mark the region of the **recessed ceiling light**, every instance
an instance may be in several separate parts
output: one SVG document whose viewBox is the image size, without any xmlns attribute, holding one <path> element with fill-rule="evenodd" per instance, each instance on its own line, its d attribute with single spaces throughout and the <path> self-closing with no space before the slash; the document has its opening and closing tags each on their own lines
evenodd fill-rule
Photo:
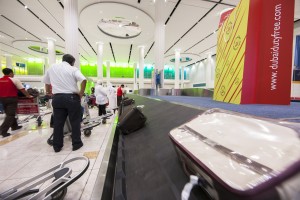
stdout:
<svg viewBox="0 0 300 200">
<path fill-rule="evenodd" d="M 29 8 L 27 7 L 29 6 L 25 5 L 25 9 Z"/>
</svg>

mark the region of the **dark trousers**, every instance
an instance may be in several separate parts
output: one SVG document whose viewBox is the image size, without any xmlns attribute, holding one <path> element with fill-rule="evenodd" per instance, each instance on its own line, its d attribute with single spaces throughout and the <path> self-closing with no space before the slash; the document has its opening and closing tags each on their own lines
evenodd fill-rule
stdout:
<svg viewBox="0 0 300 200">
<path fill-rule="evenodd" d="M 18 101 L 17 97 L 8 97 L 6 98 L 0 98 L 0 102 L 2 103 L 4 111 L 6 115 L 6 116 L 3 122 L 0 127 L 0 134 L 6 134 L 9 128 L 15 129 L 13 128 L 17 128 L 18 124 L 17 123 L 16 117 L 17 101 Z"/>
<path fill-rule="evenodd" d="M 105 104 L 103 105 L 98 105 L 98 116 L 105 115 L 106 113 L 106 105 Z"/>
<path fill-rule="evenodd" d="M 121 106 L 122 96 L 117 96 L 117 105 L 119 108 L 120 104 Z"/>
<path fill-rule="evenodd" d="M 80 131 L 81 125 L 81 106 L 80 99 L 79 95 L 75 94 L 55 94 L 52 101 L 54 122 L 53 146 L 54 150 L 55 149 L 64 147 L 63 146 L 63 138 L 64 134 L 63 131 L 64 125 L 66 121 L 67 116 L 69 116 L 69 118 L 72 130 L 72 135 L 71 133 L 73 149 L 75 146 L 75 148 L 82 145 L 81 136 L 81 129 Z"/>
</svg>

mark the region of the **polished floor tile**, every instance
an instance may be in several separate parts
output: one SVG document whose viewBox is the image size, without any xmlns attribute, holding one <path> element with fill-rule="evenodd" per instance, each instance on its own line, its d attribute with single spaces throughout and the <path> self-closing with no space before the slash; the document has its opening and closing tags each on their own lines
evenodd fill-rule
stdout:
<svg viewBox="0 0 300 200">
<path fill-rule="evenodd" d="M 108 139 L 111 133 L 115 115 L 108 119 L 106 124 L 100 124 L 92 129 L 92 133 L 89 137 L 82 135 L 82 139 L 84 146 L 76 151 L 72 151 L 72 143 L 70 133 L 66 134 L 64 137 L 64 145 L 61 151 L 57 153 L 55 153 L 52 147 L 47 142 L 47 141 L 53 132 L 53 129 L 49 127 L 49 123 L 51 115 L 49 114 L 43 116 L 43 124 L 38 127 L 35 119 L 31 119 L 23 125 L 22 129 L 11 132 L 12 136 L 4 138 L 0 137 L 0 193 L 45 171 L 59 164 L 64 161 L 81 156 L 85 156 L 89 158 L 89 166 L 86 172 L 76 181 L 68 187 L 68 191 L 65 199 L 75 200 L 83 199 L 81 200 L 89 199 L 92 193 L 93 189 L 103 157 L 105 149 L 107 145 Z M 72 169 L 71 177 L 79 173 L 84 165 L 84 161 L 77 161 L 64 166 Z M 49 180 L 36 187 L 44 190 L 54 180 Z M 92 118 L 97 116 L 98 109 L 90 109 L 90 114 Z M 3 120 L 5 115 L 0 115 L 0 124 Z M 20 119 L 23 119 L 27 116 L 19 116 Z M 44 109 L 43 112 L 50 112 Z"/>
</svg>

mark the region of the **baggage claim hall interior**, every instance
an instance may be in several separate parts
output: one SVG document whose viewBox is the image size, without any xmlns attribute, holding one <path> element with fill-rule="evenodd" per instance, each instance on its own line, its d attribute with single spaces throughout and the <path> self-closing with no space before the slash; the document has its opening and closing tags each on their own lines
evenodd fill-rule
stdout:
<svg viewBox="0 0 300 200">
<path fill-rule="evenodd" d="M 127 200 L 209 200 L 300 200 L 300 0 L 95 0 L 0 0 L 0 125 L 9 112 L 4 101 L 8 88 L 1 82 L 8 79 L 3 69 L 11 69 L 14 75 L 33 98 L 18 97 L 16 116 L 19 128 L 11 127 L 8 131 L 10 135 L 0 132 L 0 199 L 4 199 Z M 54 152 L 53 137 L 55 123 L 52 102 L 60 92 L 50 94 L 43 81 L 47 71 L 56 64 L 61 64 L 64 54 L 71 54 L 75 59 L 74 68 L 86 78 L 86 86 L 81 101 L 82 111 L 81 132 L 82 148 L 72 150 L 72 127 L 68 117 L 64 124 L 63 146 L 58 152 Z M 107 115 L 99 114 L 97 88 L 100 87 L 109 101 L 104 102 Z"/>
</svg>

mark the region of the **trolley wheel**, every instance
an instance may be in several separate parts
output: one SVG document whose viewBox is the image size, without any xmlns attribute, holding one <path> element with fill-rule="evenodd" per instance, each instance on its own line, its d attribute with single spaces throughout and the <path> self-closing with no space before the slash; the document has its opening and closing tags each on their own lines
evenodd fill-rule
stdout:
<svg viewBox="0 0 300 200">
<path fill-rule="evenodd" d="M 50 137 L 47 141 L 47 143 L 51 146 L 53 146 L 53 141 Z"/>
<path fill-rule="evenodd" d="M 86 136 L 90 136 L 91 134 L 91 130 L 89 129 L 85 130 L 84 131 L 84 135 Z"/>
<path fill-rule="evenodd" d="M 41 126 L 42 123 L 42 119 L 40 115 L 37 119 L 37 122 L 38 126 Z"/>
<path fill-rule="evenodd" d="M 64 189 L 55 193 L 51 195 L 51 199 L 54 200 L 63 200 L 67 192 L 67 188 L 64 188 Z M 50 192 L 46 193 L 46 196 L 49 194 L 58 187 L 61 185 L 57 185 L 59 186 L 53 188 Z"/>
<path fill-rule="evenodd" d="M 38 127 L 42 125 L 42 122 L 38 121 L 37 125 L 38 123 Z"/>
</svg>

